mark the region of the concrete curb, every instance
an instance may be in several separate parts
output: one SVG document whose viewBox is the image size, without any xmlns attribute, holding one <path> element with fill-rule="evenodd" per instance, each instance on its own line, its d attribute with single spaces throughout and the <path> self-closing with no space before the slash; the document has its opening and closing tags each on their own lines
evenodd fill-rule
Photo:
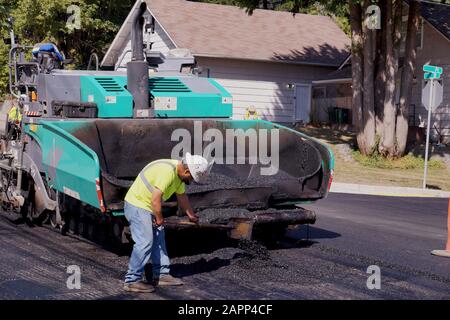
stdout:
<svg viewBox="0 0 450 320">
<path fill-rule="evenodd" d="M 446 198 L 450 198 L 450 192 L 446 191 L 428 189 L 424 190 L 419 188 L 399 187 L 391 186 L 381 186 L 367 185 L 333 182 L 331 188 L 330 192 L 337 193 L 355 194 L 372 195 L 386 196 L 407 197 L 423 197 Z"/>
</svg>

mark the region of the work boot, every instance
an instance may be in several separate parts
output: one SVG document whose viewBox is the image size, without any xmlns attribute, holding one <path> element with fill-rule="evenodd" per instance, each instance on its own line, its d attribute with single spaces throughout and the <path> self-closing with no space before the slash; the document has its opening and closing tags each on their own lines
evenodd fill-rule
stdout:
<svg viewBox="0 0 450 320">
<path fill-rule="evenodd" d="M 155 285 L 166 286 L 179 286 L 184 284 L 184 283 L 181 279 L 177 278 L 174 277 L 169 274 L 162 274 L 160 275 L 155 275 L 153 276 L 153 280 Z"/>
<path fill-rule="evenodd" d="M 123 288 L 124 288 L 125 291 L 131 292 L 150 293 L 155 291 L 155 288 L 151 285 L 145 283 L 141 281 L 137 282 L 127 283 L 125 283 Z"/>
</svg>

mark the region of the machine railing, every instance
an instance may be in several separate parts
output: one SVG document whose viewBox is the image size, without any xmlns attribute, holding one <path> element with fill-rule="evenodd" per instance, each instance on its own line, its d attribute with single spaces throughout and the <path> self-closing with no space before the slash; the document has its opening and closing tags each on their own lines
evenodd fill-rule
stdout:
<svg viewBox="0 0 450 320">
<path fill-rule="evenodd" d="M 91 66 L 93 60 L 95 60 L 95 71 L 98 71 L 99 69 L 99 58 L 97 54 L 96 53 L 92 53 L 89 59 L 88 66 L 87 65 L 87 70 L 90 70 Z"/>
<path fill-rule="evenodd" d="M 37 88 L 37 79 L 36 75 L 40 73 L 40 67 L 37 62 L 29 61 L 25 61 L 25 55 L 27 51 L 31 50 L 34 46 L 28 46 L 16 45 L 10 49 L 9 54 L 9 60 L 8 64 L 9 70 L 9 87 L 11 94 L 17 98 L 19 98 L 21 93 L 24 91 L 27 96 L 31 88 Z"/>
</svg>

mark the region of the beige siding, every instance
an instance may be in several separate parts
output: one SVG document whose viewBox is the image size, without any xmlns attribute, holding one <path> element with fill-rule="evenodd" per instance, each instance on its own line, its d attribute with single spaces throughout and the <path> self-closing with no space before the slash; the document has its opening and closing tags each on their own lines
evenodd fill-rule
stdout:
<svg viewBox="0 0 450 320">
<path fill-rule="evenodd" d="M 443 67 L 444 102 L 433 114 L 432 119 L 432 124 L 431 129 L 435 126 L 443 130 L 445 134 L 450 136 L 450 42 L 426 22 L 424 26 L 423 49 L 418 49 L 417 62 L 417 70 L 416 75 L 417 81 L 414 85 L 411 104 L 415 104 L 415 125 L 419 125 L 422 121 L 426 126 L 427 116 L 427 112 L 421 102 L 421 90 L 423 75 L 422 67 L 425 64 L 437 65 Z M 436 136 L 436 131 L 433 129 L 433 135 Z M 411 107 L 410 112 L 413 111 Z"/>
<path fill-rule="evenodd" d="M 330 68 L 311 66 L 304 66 L 285 64 L 266 62 L 261 62 L 227 59 L 197 57 L 198 65 L 203 68 L 203 76 L 207 76 L 209 68 L 209 76 L 215 79 L 231 93 L 233 97 L 233 117 L 236 119 L 243 119 L 248 107 L 253 106 L 257 111 L 261 118 L 271 121 L 280 122 L 293 122 L 295 110 L 295 88 L 288 88 L 288 84 L 303 83 L 309 83 L 313 80 L 319 79 L 330 72 Z"/>
<path fill-rule="evenodd" d="M 149 42 L 153 42 L 152 50 L 161 52 L 165 54 L 170 50 L 175 48 L 174 44 L 169 37 L 158 23 L 155 23 L 155 32 L 151 34 L 149 33 L 144 33 L 144 41 Z M 131 33 L 126 42 L 125 46 L 121 49 L 121 53 L 117 62 L 116 63 L 116 69 L 125 68 L 127 63 L 131 60 L 131 52 L 126 53 L 126 52 L 131 50 Z M 121 60 L 122 56 L 125 52 L 123 59 Z"/>
</svg>

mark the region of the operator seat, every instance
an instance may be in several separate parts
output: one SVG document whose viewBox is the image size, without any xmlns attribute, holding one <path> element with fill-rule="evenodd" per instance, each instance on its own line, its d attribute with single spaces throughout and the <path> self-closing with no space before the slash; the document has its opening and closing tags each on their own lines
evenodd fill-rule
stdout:
<svg viewBox="0 0 450 320">
<path fill-rule="evenodd" d="M 34 59 L 39 65 L 42 73 L 49 73 L 55 69 L 63 69 L 64 57 L 53 43 L 39 43 L 34 46 L 32 52 Z"/>
</svg>

